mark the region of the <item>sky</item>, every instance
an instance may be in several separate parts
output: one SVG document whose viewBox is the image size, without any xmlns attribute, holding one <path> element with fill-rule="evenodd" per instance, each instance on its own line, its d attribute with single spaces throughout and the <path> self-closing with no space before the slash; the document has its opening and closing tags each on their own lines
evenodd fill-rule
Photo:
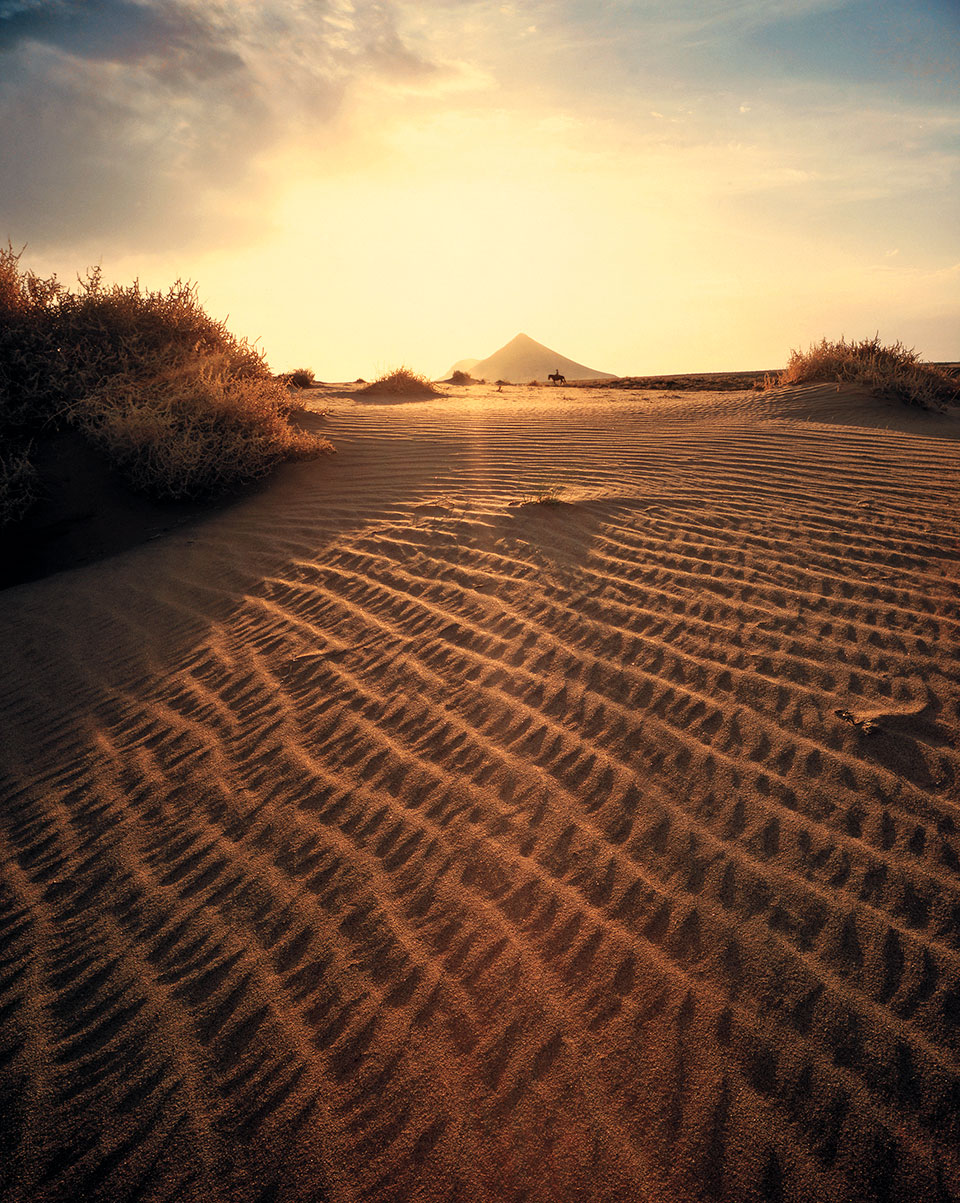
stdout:
<svg viewBox="0 0 960 1203">
<path fill-rule="evenodd" d="M 306 365 L 327 381 L 370 377 L 403 364 L 436 377 L 462 357 L 484 358 L 520 332 L 604 373 L 635 374 L 779 368 L 793 348 L 840 335 L 901 340 L 929 360 L 960 360 L 960 2 L 944 0 L 449 0 L 0 0 L 0 239 L 24 248 L 23 265 L 67 281 L 97 263 L 108 281 L 162 288 L 178 278 L 193 280 L 208 311 L 260 345 L 276 371 Z"/>
</svg>

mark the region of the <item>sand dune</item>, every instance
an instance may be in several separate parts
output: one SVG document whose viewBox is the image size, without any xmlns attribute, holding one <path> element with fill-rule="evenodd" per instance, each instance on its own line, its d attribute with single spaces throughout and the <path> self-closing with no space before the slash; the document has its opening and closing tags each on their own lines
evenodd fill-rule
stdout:
<svg viewBox="0 0 960 1203">
<path fill-rule="evenodd" d="M 292 467 L 265 493 L 162 541 L 0 594 L 0 1196 L 9 1203 L 43 1200 L 947 1200 L 960 1198 L 960 630 L 957 615 L 960 421 L 904 411 L 849 390 L 810 386 L 778 393 L 675 396 L 581 389 L 480 394 L 399 406 L 358 405 L 334 388 L 316 393 L 337 457 Z M 523 503 L 558 484 L 561 505 Z"/>
</svg>

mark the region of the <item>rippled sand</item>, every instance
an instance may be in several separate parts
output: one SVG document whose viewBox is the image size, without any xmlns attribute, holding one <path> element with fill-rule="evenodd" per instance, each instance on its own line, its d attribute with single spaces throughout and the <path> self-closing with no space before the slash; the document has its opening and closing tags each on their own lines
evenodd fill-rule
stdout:
<svg viewBox="0 0 960 1203">
<path fill-rule="evenodd" d="M 468 389 L 441 401 L 365 405 L 338 387 L 309 394 L 338 456 L 289 468 L 267 491 L 170 538 L 0 594 L 0 1194 L 6 1203 L 48 1200 L 846 1200 L 936 1201 L 960 1198 L 960 543 L 960 421 L 914 414 L 831 385 L 762 394 L 671 395 L 584 389 Z M 559 485 L 560 505 L 528 501 Z"/>
</svg>

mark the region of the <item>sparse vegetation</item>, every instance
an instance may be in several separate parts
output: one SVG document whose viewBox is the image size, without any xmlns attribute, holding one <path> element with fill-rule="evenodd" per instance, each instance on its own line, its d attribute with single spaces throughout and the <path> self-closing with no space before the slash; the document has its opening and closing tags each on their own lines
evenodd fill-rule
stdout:
<svg viewBox="0 0 960 1203">
<path fill-rule="evenodd" d="M 136 489 L 155 497 L 176 499 L 215 495 L 265 474 L 284 459 L 306 458 L 322 449 L 316 437 L 290 426 L 285 407 L 272 378 L 237 379 L 224 371 L 218 357 L 210 356 L 208 362 L 194 361 L 147 376 L 136 374 L 118 374 L 85 396 L 72 413 L 72 421 Z"/>
<path fill-rule="evenodd" d="M 9 446 L 0 451 L 0 527 L 20 519 L 27 511 L 35 498 L 36 472 L 29 460 L 29 447 L 18 449 Z M 0 448 L 3 448 L 3 442 L 0 438 Z"/>
<path fill-rule="evenodd" d="M 454 385 L 458 385 L 463 386 L 475 383 L 474 379 L 466 372 L 459 370 L 455 370 L 452 374 L 447 383 Z"/>
<path fill-rule="evenodd" d="M 522 500 L 523 505 L 561 505 L 561 495 L 566 487 L 559 484 L 549 486 L 545 486 L 530 494 L 525 495 Z"/>
<path fill-rule="evenodd" d="M 361 390 L 364 395 L 388 395 L 396 397 L 421 397 L 442 395 L 425 376 L 416 373 L 404 365 L 390 372 L 385 374 Z"/>
<path fill-rule="evenodd" d="M 305 389 L 312 388 L 315 383 L 315 374 L 311 369 L 303 368 L 299 368 L 284 374 L 279 378 L 291 388 L 298 389 Z"/>
<path fill-rule="evenodd" d="M 108 466 L 120 472 L 132 486 L 158 498 L 197 497 L 224 491 L 259 476 L 283 459 L 315 455 L 330 447 L 326 442 L 289 425 L 290 397 L 283 383 L 273 378 L 260 351 L 203 312 L 194 285 L 178 281 L 165 291 L 145 291 L 137 281 L 128 286 L 104 286 L 99 269 L 92 269 L 72 291 L 53 277 L 46 280 L 20 268 L 20 253 L 0 246 L 0 525 L 23 516 L 36 488 L 29 443 L 55 430 L 71 426 L 101 450 Z"/>
<path fill-rule="evenodd" d="M 777 377 L 765 378 L 765 386 L 796 384 L 811 381 L 830 381 L 859 383 L 869 388 L 878 396 L 889 397 L 920 408 L 938 410 L 960 403 L 960 381 L 938 368 L 921 362 L 916 352 L 899 342 L 884 347 L 875 336 L 871 339 L 847 342 L 845 338 L 832 343 L 825 338 L 804 352 L 792 350 L 786 369 Z"/>
</svg>

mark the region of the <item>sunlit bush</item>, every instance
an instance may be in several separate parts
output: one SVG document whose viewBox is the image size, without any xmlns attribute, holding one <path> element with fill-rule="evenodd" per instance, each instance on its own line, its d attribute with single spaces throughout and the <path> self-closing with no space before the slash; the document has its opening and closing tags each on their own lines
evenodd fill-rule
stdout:
<svg viewBox="0 0 960 1203">
<path fill-rule="evenodd" d="M 139 373 L 119 373 L 88 393 L 71 411 L 71 419 L 105 455 L 133 487 L 152 496 L 173 499 L 214 495 L 261 476 L 283 460 L 309 457 L 324 449 L 323 441 L 291 426 L 287 418 L 289 401 L 282 386 L 269 377 L 235 377 L 225 368 L 222 355 L 198 356 L 188 362 L 162 369 L 149 377 Z"/>
<path fill-rule="evenodd" d="M 441 395 L 428 379 L 406 367 L 402 366 L 382 376 L 361 390 L 363 394 L 385 394 L 395 396 L 408 396 L 417 397 Z"/>
<path fill-rule="evenodd" d="M 50 430 L 70 426 L 77 428 L 134 487 L 156 497 L 193 497 L 221 492 L 263 474 L 282 459 L 320 453 L 330 445 L 289 426 L 290 391 L 272 376 L 261 352 L 203 311 L 194 285 L 178 281 L 165 291 L 144 290 L 139 284 L 104 286 L 98 268 L 79 280 L 75 290 L 21 269 L 19 252 L 0 247 L 0 448 L 6 501 L 0 500 L 0 523 L 21 517 L 22 503 L 9 500 L 13 496 L 26 497 L 26 483 L 31 477 L 25 442 Z"/>
<path fill-rule="evenodd" d="M 313 387 L 315 380 L 314 372 L 310 369 L 304 368 L 299 368 L 284 374 L 279 379 L 289 387 L 297 389 L 305 389 Z"/>
<path fill-rule="evenodd" d="M 860 383 L 879 395 L 894 398 L 907 404 L 927 409 L 939 409 L 960 402 L 960 382 L 954 377 L 939 369 L 921 362 L 916 352 L 899 342 L 884 347 L 875 336 L 871 339 L 848 342 L 843 338 L 833 343 L 824 338 L 805 352 L 792 350 L 786 369 L 772 384 L 788 385 L 811 381 L 830 381 Z"/>
</svg>

